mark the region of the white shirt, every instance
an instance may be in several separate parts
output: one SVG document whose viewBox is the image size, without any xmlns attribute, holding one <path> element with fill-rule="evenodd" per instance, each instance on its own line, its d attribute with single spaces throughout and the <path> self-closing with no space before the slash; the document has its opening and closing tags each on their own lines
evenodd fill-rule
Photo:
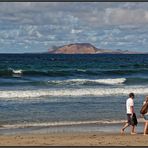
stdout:
<svg viewBox="0 0 148 148">
<path fill-rule="evenodd" d="M 130 107 L 133 106 L 134 106 L 134 102 L 132 98 L 128 98 L 126 101 L 126 108 L 127 114 L 132 114 Z"/>
</svg>

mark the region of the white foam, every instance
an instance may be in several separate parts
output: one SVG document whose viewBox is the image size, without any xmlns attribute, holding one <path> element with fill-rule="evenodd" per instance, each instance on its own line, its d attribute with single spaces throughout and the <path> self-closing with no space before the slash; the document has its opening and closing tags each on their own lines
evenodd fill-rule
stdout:
<svg viewBox="0 0 148 148">
<path fill-rule="evenodd" d="M 105 96 L 122 95 L 126 95 L 130 93 L 128 92 L 133 92 L 137 94 L 147 94 L 148 92 L 148 87 L 146 86 L 124 86 L 120 88 L 119 87 L 115 88 L 82 88 L 80 89 L 74 88 L 50 89 L 52 88 L 48 89 L 30 90 L 6 90 L 0 91 L 0 98 L 3 99 L 5 98 L 10 99 L 20 99 L 18 98 L 28 99 L 32 98 L 36 99 L 40 97 L 46 96 L 51 97 L 61 97 L 80 96 Z"/>
<path fill-rule="evenodd" d="M 77 83 L 75 82 L 80 83 L 93 82 L 101 84 L 113 84 L 111 85 L 116 84 L 121 84 L 125 82 L 127 80 L 124 78 L 116 78 L 112 79 L 75 79 L 61 80 L 53 80 L 55 81 L 52 80 L 47 82 L 51 83 L 49 82 L 58 83 L 69 83 L 74 82 Z"/>
<path fill-rule="evenodd" d="M 19 70 L 12 70 L 14 74 L 22 74 L 22 70 L 21 69 Z"/>
<path fill-rule="evenodd" d="M 98 80 L 100 79 L 96 80 L 94 81 L 96 82 L 106 84 L 121 84 L 125 82 L 127 80 L 124 78 L 119 78 L 115 79 L 102 79 Z"/>
<path fill-rule="evenodd" d="M 97 120 L 93 121 L 65 121 L 55 122 L 51 122 L 35 123 L 30 123 L 14 124 L 10 124 L 2 125 L 1 129 L 2 128 L 20 128 L 35 127 L 41 127 L 54 126 L 52 127 L 57 126 L 66 126 L 75 125 L 79 125 L 94 124 L 118 124 L 126 122 L 126 120 Z M 138 121 L 140 123 L 144 122 L 144 119 L 143 118 L 139 118 Z"/>
</svg>

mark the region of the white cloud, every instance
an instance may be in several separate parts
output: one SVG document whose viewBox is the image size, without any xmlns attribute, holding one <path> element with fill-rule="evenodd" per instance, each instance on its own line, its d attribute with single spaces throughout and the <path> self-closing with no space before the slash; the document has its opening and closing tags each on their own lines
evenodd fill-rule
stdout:
<svg viewBox="0 0 148 148">
<path fill-rule="evenodd" d="M 71 32 L 73 34 L 81 33 L 83 31 L 80 29 L 72 29 Z"/>
<path fill-rule="evenodd" d="M 133 46 L 134 48 L 139 47 L 140 44 L 144 49 L 148 38 L 147 36 L 148 30 L 147 26 L 148 22 L 148 3 L 144 3 L 128 2 L 129 3 L 121 2 L 107 2 L 103 3 L 95 2 L 96 3 L 88 2 L 83 3 L 79 2 L 67 2 L 69 3 L 61 2 L 26 2 L 16 2 L 12 3 L 2 2 L 0 6 L 0 42 L 4 45 L 9 44 L 12 46 L 22 46 L 26 45 L 27 50 L 31 49 L 35 51 L 36 49 L 41 47 L 46 51 L 47 46 L 60 45 L 67 44 L 73 42 L 90 42 L 98 47 L 101 46 L 105 48 L 115 48 L 122 45 L 123 48 L 127 48 Z"/>
<path fill-rule="evenodd" d="M 0 6 L 0 19 L 8 23 L 8 22 L 18 24 L 28 24 L 32 25 L 51 24 L 55 24 L 53 25 L 60 23 L 64 25 L 65 24 L 76 24 L 80 22 L 83 23 L 87 23 L 91 25 L 96 25 L 100 26 L 109 25 L 115 25 L 132 24 L 137 23 L 135 24 L 147 23 L 148 21 L 148 4 L 146 3 L 143 4 L 134 2 L 124 3 L 126 2 L 112 3 L 96 3 L 91 3 L 85 2 L 87 3 L 73 2 L 66 3 L 62 2 L 49 2 L 45 3 L 37 2 L 33 3 L 29 2 L 25 3 L 23 2 L 19 2 L 11 3 L 3 2 Z"/>
</svg>

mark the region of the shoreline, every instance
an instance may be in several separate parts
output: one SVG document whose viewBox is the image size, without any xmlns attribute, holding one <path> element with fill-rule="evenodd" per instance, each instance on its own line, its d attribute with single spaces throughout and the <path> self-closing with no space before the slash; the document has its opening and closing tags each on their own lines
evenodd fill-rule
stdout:
<svg viewBox="0 0 148 148">
<path fill-rule="evenodd" d="M 9 125 L 5 127 L 1 127 L 0 130 L 0 135 L 8 135 L 25 134 L 45 134 L 62 133 L 85 133 L 89 132 L 90 133 L 94 132 L 103 133 L 113 133 L 117 134 L 120 133 L 120 130 L 124 123 L 123 121 L 122 123 L 106 124 L 100 124 L 94 123 L 88 124 L 84 124 L 66 125 L 57 125 L 53 126 L 46 124 L 48 125 L 41 124 L 33 126 L 29 125 L 29 124 L 25 126 L 21 126 L 21 127 L 17 125 L 15 126 Z M 142 130 L 143 131 L 144 126 L 144 122 L 140 122 L 136 128 L 136 129 L 139 134 Z M 130 127 L 126 129 L 128 134 L 130 131 Z"/>
<path fill-rule="evenodd" d="M 147 141 L 148 136 L 144 136 L 143 133 L 143 124 L 139 123 L 137 129 L 137 135 L 131 135 L 130 132 L 130 127 L 127 129 L 125 134 L 120 134 L 120 128 L 121 128 L 123 124 L 106 125 L 106 126 L 102 125 L 102 126 L 97 125 L 77 126 L 54 127 L 32 127 L 16 129 L 5 129 L 4 131 L 0 130 L 0 146 L 144 146 L 148 145 L 148 139 Z"/>
</svg>

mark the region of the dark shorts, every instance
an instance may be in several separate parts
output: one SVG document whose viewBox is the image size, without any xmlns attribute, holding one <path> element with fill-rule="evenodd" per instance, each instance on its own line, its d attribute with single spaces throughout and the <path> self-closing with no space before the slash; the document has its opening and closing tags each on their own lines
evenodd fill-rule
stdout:
<svg viewBox="0 0 148 148">
<path fill-rule="evenodd" d="M 145 116 L 144 114 L 144 119 L 147 120 L 148 120 L 148 114 L 146 114 Z"/>
<path fill-rule="evenodd" d="M 128 125 L 132 125 L 132 121 L 131 114 L 127 114 L 127 121 Z"/>
</svg>

